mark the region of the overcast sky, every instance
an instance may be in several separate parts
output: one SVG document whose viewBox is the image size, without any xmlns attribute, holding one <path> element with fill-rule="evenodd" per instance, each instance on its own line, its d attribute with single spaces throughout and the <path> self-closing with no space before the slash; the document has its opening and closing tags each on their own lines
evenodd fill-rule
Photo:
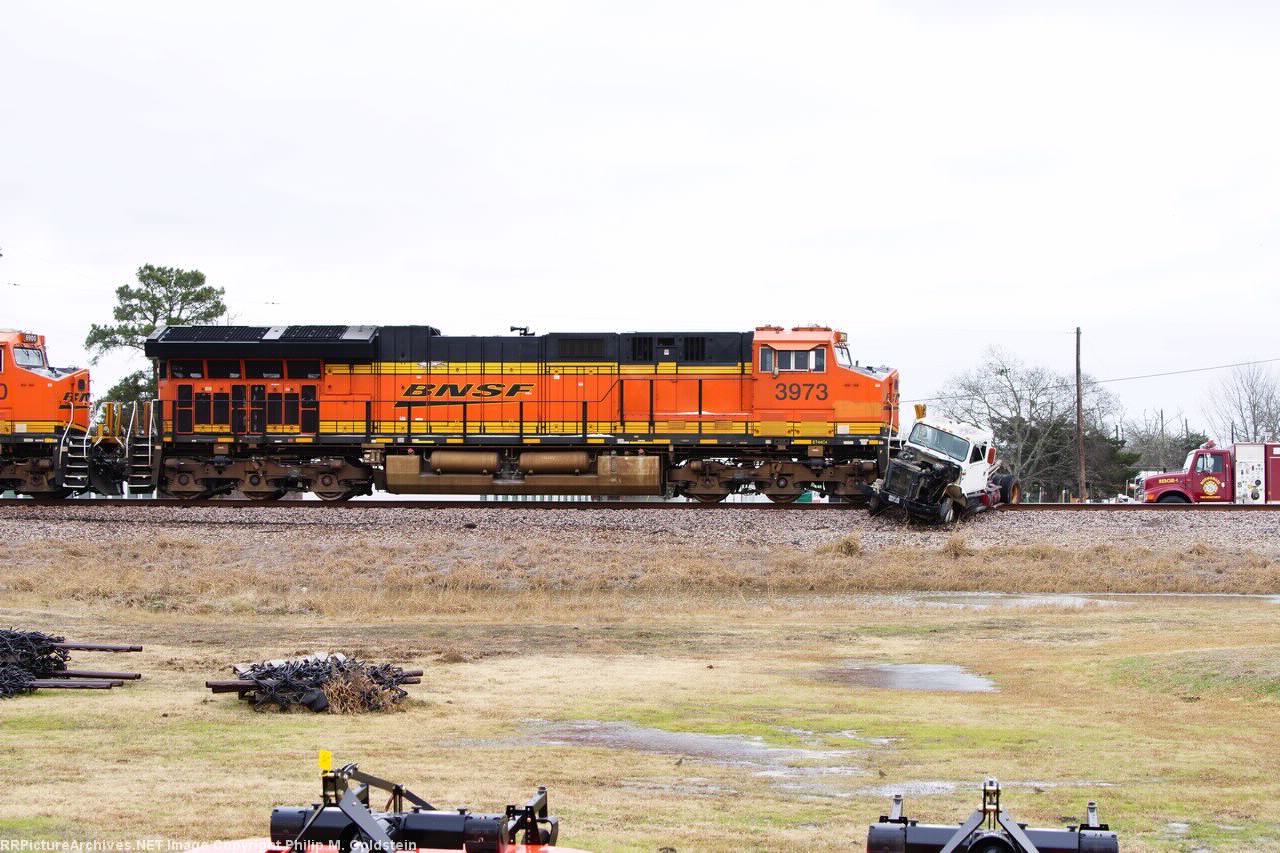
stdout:
<svg viewBox="0 0 1280 853">
<path fill-rule="evenodd" d="M 2 3 L 0 13 L 0 324 L 45 332 L 56 363 L 83 363 L 88 324 L 109 319 L 114 289 L 144 263 L 201 269 L 226 295 L 242 323 L 426 323 L 452 334 L 504 333 L 514 323 L 539 330 L 738 329 L 819 322 L 849 331 L 855 357 L 900 368 L 904 398 L 929 397 L 994 343 L 1064 373 L 1073 369 L 1073 327 L 1085 328 L 1085 370 L 1102 379 L 1280 356 L 1280 109 L 1280 4 L 1232 2 L 562 3 Z M 1223 374 L 1206 373 L 1109 385 L 1132 415 L 1160 407 L 1203 421 L 1207 391 Z M 103 391 L 131 364 L 109 357 L 97 367 L 95 386 Z"/>
</svg>

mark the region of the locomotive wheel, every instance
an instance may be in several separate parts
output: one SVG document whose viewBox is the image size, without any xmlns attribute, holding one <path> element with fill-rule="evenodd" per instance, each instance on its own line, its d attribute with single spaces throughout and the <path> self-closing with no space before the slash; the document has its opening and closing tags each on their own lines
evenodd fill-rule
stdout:
<svg viewBox="0 0 1280 853">
<path fill-rule="evenodd" d="M 695 493 L 686 494 L 686 496 L 694 499 L 701 503 L 710 504 L 718 503 L 724 501 L 728 496 L 728 492 L 717 494 Z"/>
<path fill-rule="evenodd" d="M 166 499 L 187 500 L 197 500 L 207 497 L 209 493 L 206 483 L 198 481 L 186 473 L 171 474 L 160 486 L 159 490 L 160 496 Z M 179 486 L 177 490 L 166 488 L 170 486 Z"/>
<path fill-rule="evenodd" d="M 347 499 L 346 495 L 352 495 L 356 489 L 349 484 L 341 482 L 334 474 L 326 472 L 311 480 L 311 491 L 320 499 L 326 501 L 339 501 Z"/>
<path fill-rule="evenodd" d="M 72 494 L 71 490 L 65 489 L 60 489 L 50 492 L 31 493 L 31 497 L 34 502 L 41 504 L 57 503 L 62 501 Z"/>
<path fill-rule="evenodd" d="M 800 493 L 790 494 L 766 493 L 766 495 L 772 502 L 780 504 L 787 504 L 794 503 L 800 497 Z"/>
<path fill-rule="evenodd" d="M 341 490 L 339 491 L 312 491 L 321 501 L 331 502 L 350 500 L 356 494 L 355 490 Z"/>
</svg>

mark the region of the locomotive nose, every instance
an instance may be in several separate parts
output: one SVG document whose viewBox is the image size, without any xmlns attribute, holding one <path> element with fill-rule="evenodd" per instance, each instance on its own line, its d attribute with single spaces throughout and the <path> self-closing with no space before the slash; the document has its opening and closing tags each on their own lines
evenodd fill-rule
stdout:
<svg viewBox="0 0 1280 853">
<path fill-rule="evenodd" d="M 90 372 L 86 369 L 72 369 L 54 381 L 59 410 L 69 423 L 87 430 L 89 425 L 90 387 Z"/>
</svg>

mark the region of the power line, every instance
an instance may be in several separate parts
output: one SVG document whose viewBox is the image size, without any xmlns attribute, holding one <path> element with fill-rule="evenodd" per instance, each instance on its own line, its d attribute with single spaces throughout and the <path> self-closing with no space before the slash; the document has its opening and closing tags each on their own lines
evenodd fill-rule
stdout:
<svg viewBox="0 0 1280 853">
<path fill-rule="evenodd" d="M 1145 374 L 1101 379 L 1085 379 L 1084 384 L 1089 386 L 1190 374 L 1279 362 L 1279 357 L 1228 364 L 1191 368 Z M 958 400 L 979 399 L 981 395 L 943 395 L 933 397 L 912 399 L 900 401 L 906 403 L 931 402 Z M 1045 386 L 1045 390 L 1070 388 L 1075 386 L 1071 381 Z M 1031 387 L 1023 387 L 1012 390 L 1025 391 L 1036 390 Z"/>
</svg>

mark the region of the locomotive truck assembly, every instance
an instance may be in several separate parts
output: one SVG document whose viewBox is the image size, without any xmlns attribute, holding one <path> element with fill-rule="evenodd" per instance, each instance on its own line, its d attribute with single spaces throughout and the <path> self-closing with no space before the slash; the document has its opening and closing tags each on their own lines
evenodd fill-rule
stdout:
<svg viewBox="0 0 1280 853">
<path fill-rule="evenodd" d="M 785 504 L 811 489 L 839 502 L 864 502 L 887 464 L 898 430 L 898 371 L 863 365 L 851 358 L 846 335 L 825 326 L 759 327 L 752 332 L 560 334 L 452 338 L 429 326 L 175 326 L 156 329 L 145 345 L 158 370 L 158 399 L 145 402 L 111 401 L 92 428 L 87 414 L 87 372 L 61 373 L 44 368 L 43 339 L 27 334 L 3 341 L 5 380 L 20 376 L 22 390 L 2 412 L 0 488 L 50 500 L 81 492 L 120 494 L 122 490 L 196 499 L 234 493 L 264 501 L 306 491 L 333 502 L 381 489 L 394 494 L 679 495 L 710 503 L 752 489 Z M 46 379 L 50 393 L 34 393 L 34 378 Z M 18 340 L 32 339 L 17 364 Z"/>
</svg>

